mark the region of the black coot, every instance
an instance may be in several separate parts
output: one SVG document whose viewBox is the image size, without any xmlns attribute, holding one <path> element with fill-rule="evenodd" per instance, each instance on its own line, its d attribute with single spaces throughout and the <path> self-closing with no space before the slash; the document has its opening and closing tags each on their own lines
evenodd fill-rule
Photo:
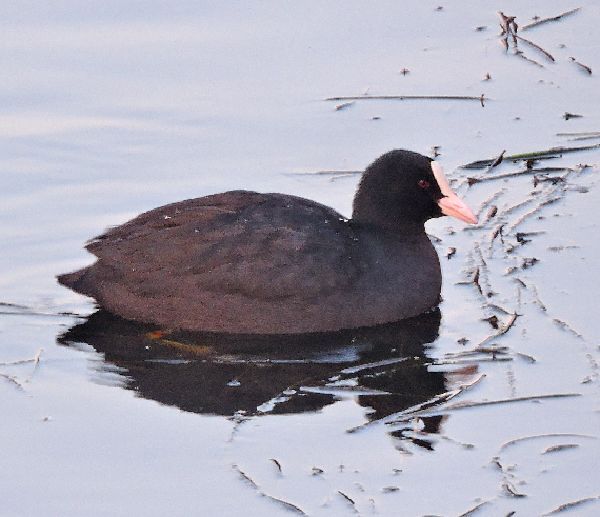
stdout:
<svg viewBox="0 0 600 517">
<path fill-rule="evenodd" d="M 417 153 L 395 149 L 379 158 L 365 170 L 354 200 L 352 219 L 348 220 L 332 209 L 317 202 L 289 195 L 236 191 L 187 200 L 159 207 L 107 231 L 85 247 L 99 259 L 92 266 L 57 278 L 63 285 L 94 298 L 104 309 L 127 319 L 154 324 L 171 329 L 249 334 L 281 334 L 323 332 L 382 324 L 415 316 L 435 306 L 439 301 L 441 278 L 438 257 L 423 228 L 426 220 L 448 214 L 470 223 L 476 223 L 474 214 L 451 190 L 438 163 Z"/>
</svg>

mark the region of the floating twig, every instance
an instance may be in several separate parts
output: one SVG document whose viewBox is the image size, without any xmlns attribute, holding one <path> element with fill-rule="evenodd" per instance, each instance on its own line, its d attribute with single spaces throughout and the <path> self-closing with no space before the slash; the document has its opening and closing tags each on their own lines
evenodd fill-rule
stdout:
<svg viewBox="0 0 600 517">
<path fill-rule="evenodd" d="M 477 348 L 481 347 L 485 344 L 492 340 L 497 338 L 507 333 L 514 325 L 519 315 L 515 313 L 510 316 L 507 322 L 503 325 L 499 327 L 498 332 L 487 337 L 482 340 L 476 347 Z"/>
<path fill-rule="evenodd" d="M 475 284 L 479 292 L 479 293 L 483 295 L 483 291 L 479 279 L 480 281 L 480 269 L 478 266 L 475 271 L 473 276 L 472 283 Z"/>
<path fill-rule="evenodd" d="M 600 500 L 600 495 L 598 496 L 590 497 L 562 504 L 553 510 L 543 515 L 542 517 L 552 515 L 563 512 L 590 502 L 596 501 Z"/>
<path fill-rule="evenodd" d="M 247 474 L 243 471 L 240 468 L 237 464 L 232 464 L 232 468 L 237 471 L 244 480 L 250 484 L 253 488 L 258 489 L 259 489 L 259 485 Z"/>
<path fill-rule="evenodd" d="M 486 222 L 495 217 L 498 211 L 498 207 L 495 205 L 491 205 L 487 213 L 485 219 Z"/>
<path fill-rule="evenodd" d="M 565 178 L 562 176 L 550 176 L 544 175 L 540 176 L 534 175 L 533 182 L 533 184 L 534 188 L 538 186 L 539 183 L 543 183 L 548 182 L 553 184 L 554 185 L 565 182 Z"/>
<path fill-rule="evenodd" d="M 489 499 L 488 501 L 483 501 L 477 504 L 477 505 L 463 513 L 458 516 L 460 517 L 469 517 L 476 513 L 478 511 L 484 506 L 489 504 L 490 503 Z"/>
<path fill-rule="evenodd" d="M 558 21 L 563 18 L 575 13 L 581 9 L 580 7 L 567 11 L 555 16 L 541 19 L 528 24 L 523 26 L 521 29 L 525 31 L 543 24 L 550 22 Z"/>
<path fill-rule="evenodd" d="M 23 310 L 30 310 L 30 307 L 24 305 L 8 302 L 0 302 L 0 307 L 6 307 Z"/>
<path fill-rule="evenodd" d="M 523 52 L 524 51 L 516 50 L 514 54 L 515 55 L 532 64 L 538 67 L 539 68 L 546 68 L 542 64 L 537 61 L 526 56 Z"/>
<path fill-rule="evenodd" d="M 508 347 L 497 347 L 493 346 L 491 347 L 481 347 L 463 351 L 446 353 L 445 357 L 451 358 L 456 357 L 467 357 L 474 356 L 482 354 L 501 355 L 507 355 L 509 350 Z"/>
<path fill-rule="evenodd" d="M 479 383 L 487 375 L 481 374 L 470 382 L 462 384 L 456 389 L 439 394 L 426 401 L 408 408 L 403 411 L 378 420 L 374 420 L 354 427 L 347 430 L 349 434 L 363 429 L 376 423 L 388 425 L 402 422 L 426 412 L 431 407 L 447 402 L 453 398 L 468 390 Z"/>
<path fill-rule="evenodd" d="M 572 132 L 560 133 L 556 133 L 556 136 L 563 137 L 585 136 L 593 136 L 600 137 L 600 131 L 593 131 L 589 132 Z"/>
<path fill-rule="evenodd" d="M 302 172 L 294 172 L 289 175 L 323 175 L 327 176 L 346 175 L 358 175 L 363 173 L 365 171 L 349 170 L 318 170 L 320 171 Z"/>
<path fill-rule="evenodd" d="M 520 352 L 516 352 L 515 355 L 524 359 L 531 363 L 534 363 L 538 361 L 532 356 L 531 355 Z"/>
<path fill-rule="evenodd" d="M 259 485 L 247 474 L 243 471 L 240 468 L 237 464 L 233 464 L 232 468 L 237 471 L 244 480 L 262 496 L 275 502 L 281 505 L 287 509 L 295 512 L 301 515 L 307 515 L 303 510 L 294 504 L 279 498 L 273 496 L 266 493 L 261 490 Z"/>
<path fill-rule="evenodd" d="M 346 102 L 335 106 L 335 111 L 341 111 L 347 108 L 348 108 L 354 104 L 354 102 Z"/>
<path fill-rule="evenodd" d="M 481 374 L 470 382 L 462 384 L 456 389 L 437 395 L 429 400 L 411 407 L 397 414 L 393 415 L 394 419 L 398 417 L 415 416 L 421 413 L 425 410 L 442 403 L 447 402 L 478 384 L 481 380 L 485 378 L 486 374 Z M 396 419 L 385 423 L 395 423 Z"/>
<path fill-rule="evenodd" d="M 514 235 L 519 243 L 526 243 L 531 241 L 531 239 L 527 239 L 527 237 L 530 237 L 547 234 L 546 233 L 545 231 L 534 231 L 530 232 L 518 232 Z"/>
<path fill-rule="evenodd" d="M 353 177 L 355 176 L 355 173 L 350 173 L 346 174 L 342 174 L 333 176 L 328 180 L 331 182 L 337 181 L 344 178 Z"/>
<path fill-rule="evenodd" d="M 505 15 L 502 11 L 497 12 L 501 20 L 500 24 L 502 31 L 501 36 L 507 37 L 510 35 L 514 37 L 518 30 L 518 25 L 516 22 L 516 16 L 509 16 Z"/>
<path fill-rule="evenodd" d="M 10 366 L 24 364 L 35 362 L 35 358 L 29 358 L 31 359 L 26 359 L 13 361 L 5 362 L 0 362 L 1 367 L 2 366 Z"/>
<path fill-rule="evenodd" d="M 534 303 L 539 307 L 542 312 L 547 312 L 547 309 L 545 305 L 541 300 L 538 293 L 537 288 L 534 284 L 526 285 L 521 279 L 517 278 L 515 280 L 523 287 L 524 287 L 532 292 L 534 297 Z"/>
<path fill-rule="evenodd" d="M 509 234 L 514 230 L 526 220 L 535 215 L 540 211 L 543 207 L 558 201 L 562 199 L 561 195 L 551 198 L 549 198 L 539 203 L 531 210 L 522 215 L 509 226 L 506 233 Z"/>
<path fill-rule="evenodd" d="M 284 500 L 268 494 L 262 493 L 263 496 L 273 501 L 278 503 L 288 510 L 290 510 L 301 515 L 307 515 L 303 510 L 294 504 Z"/>
<path fill-rule="evenodd" d="M 0 372 L 0 377 L 5 379 L 10 383 L 14 385 L 19 391 L 25 391 L 23 385 L 18 381 L 16 377 L 7 374 L 1 373 Z"/>
<path fill-rule="evenodd" d="M 483 94 L 480 96 L 445 95 L 374 95 L 352 96 L 339 96 L 326 98 L 325 101 L 343 102 L 350 101 L 377 100 L 447 100 L 474 101 L 479 101 L 483 107 L 485 102 L 491 100 Z"/>
<path fill-rule="evenodd" d="M 513 172 L 494 175 L 484 176 L 480 176 L 473 178 L 469 178 L 469 184 L 471 185 L 477 183 L 505 179 L 518 176 L 527 175 L 535 175 L 541 173 L 556 172 L 573 170 L 566 167 L 545 167 L 543 168 L 530 168 Z"/>
<path fill-rule="evenodd" d="M 506 315 L 513 315 L 515 311 L 510 311 L 507 309 L 495 303 L 489 303 L 489 301 L 486 305 L 490 308 L 502 313 Z"/>
<path fill-rule="evenodd" d="M 40 348 L 36 353 L 33 359 L 33 361 L 36 368 L 38 364 L 39 364 L 41 356 L 41 355 L 44 350 L 43 348 Z"/>
<path fill-rule="evenodd" d="M 36 373 L 40 362 L 41 355 L 45 349 L 41 348 L 36 352 L 36 354 L 33 359 L 34 366 L 32 371 L 28 378 L 25 382 L 30 382 L 33 378 L 35 374 Z"/>
<path fill-rule="evenodd" d="M 475 402 L 459 402 L 441 407 L 436 409 L 428 410 L 407 414 L 402 413 L 394 415 L 395 419 L 385 422 L 388 425 L 404 423 L 413 418 L 418 417 L 434 416 L 454 411 L 479 407 L 531 401 L 537 401 L 545 399 L 555 399 L 581 396 L 581 393 L 560 393 L 556 394 L 548 394 L 498 399 Z"/>
<path fill-rule="evenodd" d="M 524 153 L 510 155 L 504 157 L 504 160 L 512 160 L 516 161 L 533 159 L 535 160 L 553 158 L 557 157 L 557 155 L 596 149 L 600 148 L 600 144 L 593 144 L 593 145 L 570 147 L 561 146 L 553 147 L 547 150 Z M 490 159 L 479 160 L 460 166 L 464 169 L 482 169 L 490 165 L 496 158 L 492 158 Z"/>
<path fill-rule="evenodd" d="M 547 51 L 540 46 L 533 42 L 528 39 L 522 37 L 518 35 L 514 36 L 520 41 L 522 41 L 534 48 L 547 57 L 550 61 L 555 62 L 555 58 Z"/>
<path fill-rule="evenodd" d="M 590 75 L 592 75 L 592 68 L 578 61 L 573 57 L 568 58 L 575 64 Z"/>
<path fill-rule="evenodd" d="M 507 495 L 518 498 L 526 497 L 526 494 L 521 493 L 517 492 L 514 486 L 510 482 L 506 481 L 502 484 L 502 487 Z"/>
<path fill-rule="evenodd" d="M 600 138 L 600 135 L 589 135 L 587 136 L 581 136 L 573 138 L 570 138 L 569 141 L 581 141 L 594 140 Z"/>
<path fill-rule="evenodd" d="M 504 155 L 506 152 L 506 150 L 503 150 L 495 160 L 490 164 L 489 169 L 488 171 L 502 163 Z"/>
<path fill-rule="evenodd" d="M 527 396 L 502 399 L 474 402 L 459 402 L 445 407 L 444 410 L 457 410 L 476 407 L 495 405 L 528 401 L 535 401 L 545 399 L 551 399 L 575 397 L 581 396 L 581 393 L 560 393 L 556 394 L 551 394 Z"/>
<path fill-rule="evenodd" d="M 503 234 L 502 232 L 505 225 L 505 223 L 502 223 L 497 226 L 492 232 L 490 238 L 490 250 L 493 245 L 493 243 L 498 236 L 500 236 L 501 241 L 502 240 Z"/>
<path fill-rule="evenodd" d="M 436 366 L 445 365 L 470 365 L 489 362 L 512 362 L 514 358 L 501 355 L 497 355 L 490 357 L 479 357 L 458 359 L 438 360 L 431 364 Z"/>
<path fill-rule="evenodd" d="M 552 446 L 551 446 L 545 449 L 542 453 L 542 454 L 546 454 L 558 452 L 564 450 L 572 449 L 580 447 L 579 446 L 579 444 L 560 444 Z"/>
<path fill-rule="evenodd" d="M 354 513 L 358 513 L 357 509 L 356 508 L 356 504 L 354 500 L 346 494 L 340 490 L 336 491 L 352 506 Z"/>
<path fill-rule="evenodd" d="M 563 245 L 559 246 L 551 246 L 547 248 L 550 251 L 554 252 L 558 252 L 563 251 L 567 249 L 577 249 L 580 247 L 576 245 L 569 245 L 561 246 Z"/>
<path fill-rule="evenodd" d="M 485 208 L 502 196 L 506 191 L 506 187 L 502 187 L 502 188 L 491 195 L 483 201 L 481 203 L 478 208 L 476 212 L 478 218 L 480 218 Z M 483 225 L 477 225 L 481 227 Z"/>
<path fill-rule="evenodd" d="M 553 322 L 557 324 L 561 329 L 569 332 L 575 336 L 581 339 L 583 339 L 583 337 L 580 333 L 575 330 L 566 322 L 557 318 L 553 318 Z"/>
<path fill-rule="evenodd" d="M 520 442 L 540 439 L 544 438 L 569 437 L 583 438 L 590 439 L 597 439 L 596 436 L 573 433 L 543 433 L 545 434 L 534 435 L 530 435 L 514 439 L 506 442 L 501 445 L 499 452 L 501 452 L 505 449 Z"/>
</svg>

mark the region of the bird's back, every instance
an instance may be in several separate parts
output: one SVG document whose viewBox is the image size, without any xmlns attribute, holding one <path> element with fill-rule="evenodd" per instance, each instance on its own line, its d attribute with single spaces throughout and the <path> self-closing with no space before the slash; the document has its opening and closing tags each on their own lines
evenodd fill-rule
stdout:
<svg viewBox="0 0 600 517">
<path fill-rule="evenodd" d="M 332 300 L 343 300 L 365 271 L 357 249 L 358 242 L 351 226 L 342 216 L 330 208 L 312 201 L 288 195 L 234 191 L 163 206 L 145 213 L 122 225 L 111 229 L 88 244 L 86 248 L 99 258 L 95 264 L 78 272 L 59 277 L 60 282 L 79 292 L 93 297 L 105 308 L 130 319 L 157 322 L 167 326 L 174 321 L 192 330 L 221 330 L 239 333 L 320 331 L 325 318 L 331 327 L 340 310 Z"/>
</svg>

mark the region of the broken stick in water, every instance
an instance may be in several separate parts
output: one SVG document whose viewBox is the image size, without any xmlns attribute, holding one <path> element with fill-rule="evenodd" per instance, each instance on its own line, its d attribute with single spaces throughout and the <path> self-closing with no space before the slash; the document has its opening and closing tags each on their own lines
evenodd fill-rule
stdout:
<svg viewBox="0 0 600 517">
<path fill-rule="evenodd" d="M 546 68 L 542 64 L 537 61 L 526 56 L 523 52 L 524 51 L 516 50 L 514 54 L 515 55 L 532 64 L 540 68 Z"/>
<path fill-rule="evenodd" d="M 502 163 L 506 150 L 503 150 L 499 155 L 490 165 L 487 171 L 488 172 L 489 172 L 494 168 L 500 164 Z"/>
<path fill-rule="evenodd" d="M 484 501 L 477 504 L 477 505 L 463 513 L 458 516 L 460 517 L 470 517 L 480 510 L 483 506 L 487 505 L 491 502 L 489 501 Z"/>
<path fill-rule="evenodd" d="M 232 468 L 238 472 L 242 479 L 244 479 L 250 486 L 256 490 L 258 494 L 277 503 L 281 505 L 288 510 L 292 511 L 301 515 L 307 515 L 303 510 L 294 504 L 279 498 L 273 496 L 266 493 L 261 490 L 259 485 L 247 474 L 236 464 L 232 464 Z"/>
<path fill-rule="evenodd" d="M 568 58 L 581 69 L 588 73 L 590 75 L 592 75 L 592 68 L 578 61 L 573 57 Z"/>
<path fill-rule="evenodd" d="M 282 473 L 282 467 L 280 463 L 277 459 L 273 458 L 270 458 L 270 462 L 271 460 L 275 465 L 280 473 Z"/>
<path fill-rule="evenodd" d="M 515 487 L 510 482 L 506 481 L 502 484 L 502 487 L 507 495 L 519 498 L 526 497 L 526 494 L 521 493 L 516 491 Z"/>
<path fill-rule="evenodd" d="M 560 444 L 551 446 L 545 449 L 542 453 L 542 454 L 546 454 L 558 452 L 563 450 L 574 449 L 579 447 L 579 444 L 574 444 L 570 443 L 568 444 Z"/>
<path fill-rule="evenodd" d="M 338 494 L 339 494 L 350 504 L 353 509 L 354 513 L 358 513 L 358 512 L 356 508 L 356 504 L 354 500 L 346 494 L 340 490 L 338 490 Z"/>
<path fill-rule="evenodd" d="M 6 374 L 0 373 L 0 377 L 5 379 L 10 383 L 14 385 L 19 391 L 25 391 L 22 384 L 16 379 L 16 377 Z"/>
<path fill-rule="evenodd" d="M 547 51 L 543 48 L 530 40 L 517 35 L 514 36 L 520 41 L 522 41 L 539 51 L 541 53 L 552 62 L 555 62 L 555 58 Z"/>
<path fill-rule="evenodd" d="M 569 132 L 557 133 L 554 135 L 558 136 L 563 137 L 586 136 L 600 136 L 600 131 L 591 131 L 589 132 Z"/>
<path fill-rule="evenodd" d="M 335 111 L 341 111 L 347 108 L 348 108 L 354 104 L 354 102 L 347 102 L 335 106 Z"/>
<path fill-rule="evenodd" d="M 484 338 L 481 342 L 476 345 L 476 348 L 482 347 L 482 346 L 490 341 L 503 335 L 507 333 L 514 325 L 519 315 L 517 313 L 513 313 L 504 325 L 500 326 L 497 332 Z"/>
<path fill-rule="evenodd" d="M 575 13 L 581 9 L 580 7 L 573 9 L 552 17 L 549 17 L 535 21 L 520 28 L 525 31 L 538 26 L 549 22 L 558 21 L 563 18 Z"/>
<path fill-rule="evenodd" d="M 426 401 L 408 408 L 402 411 L 377 420 L 372 420 L 349 429 L 345 432 L 352 433 L 362 430 L 375 424 L 380 424 L 391 425 L 408 421 L 421 414 L 427 412 L 428 408 L 445 403 L 476 385 L 487 376 L 485 374 L 481 374 L 469 382 L 467 382 L 450 391 L 444 392 L 431 398 Z"/>
<path fill-rule="evenodd" d="M 549 512 L 542 515 L 542 517 L 553 515 L 566 511 L 570 510 L 573 508 L 578 507 L 584 504 L 600 500 L 600 495 L 594 497 L 590 497 L 574 501 L 565 503 L 560 505 L 556 508 Z"/>
<path fill-rule="evenodd" d="M 541 168 L 530 168 L 514 172 L 495 175 L 485 176 L 469 177 L 468 182 L 469 186 L 478 183 L 510 178 L 515 176 L 528 175 L 545 174 L 549 172 L 561 172 L 572 171 L 572 169 L 567 167 L 545 167 Z"/>
<path fill-rule="evenodd" d="M 344 102 L 352 101 L 375 100 L 449 100 L 472 101 L 479 101 L 483 107 L 485 102 L 491 99 L 485 97 L 485 94 L 478 96 L 448 95 L 380 95 L 344 96 L 330 97 L 325 99 L 325 101 Z"/>
<path fill-rule="evenodd" d="M 543 433 L 545 434 L 533 435 L 529 435 L 513 439 L 502 444 L 500 448 L 499 452 L 501 452 L 508 447 L 524 441 L 528 441 L 547 438 L 566 437 L 580 438 L 591 439 L 597 439 L 596 436 L 574 433 Z"/>
<path fill-rule="evenodd" d="M 510 155 L 504 157 L 504 160 L 523 161 L 533 159 L 533 160 L 554 158 L 558 155 L 582 151 L 592 150 L 600 148 L 600 144 L 592 144 L 592 145 L 572 147 L 559 146 L 551 148 L 547 150 L 524 153 Z M 495 158 L 479 160 L 460 166 L 463 169 L 482 169 L 489 166 L 494 162 Z"/>
<path fill-rule="evenodd" d="M 447 406 L 442 410 L 457 410 L 478 407 L 511 403 L 530 401 L 535 401 L 545 399 L 551 399 L 575 397 L 581 396 L 581 393 L 558 393 L 556 394 L 548 394 L 527 396 L 501 399 L 490 400 L 475 402 L 458 402 Z"/>
<path fill-rule="evenodd" d="M 342 176 L 359 175 L 363 173 L 363 171 L 351 170 L 317 170 L 319 171 L 301 172 L 293 172 L 288 174 L 293 175 L 297 175 L 302 176 L 311 175 L 338 176 Z"/>
</svg>

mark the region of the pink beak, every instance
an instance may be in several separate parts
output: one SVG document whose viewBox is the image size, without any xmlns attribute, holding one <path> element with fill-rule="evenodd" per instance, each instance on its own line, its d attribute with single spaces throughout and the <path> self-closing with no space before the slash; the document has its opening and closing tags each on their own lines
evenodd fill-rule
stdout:
<svg viewBox="0 0 600 517">
<path fill-rule="evenodd" d="M 431 165 L 434 176 L 442 193 L 444 196 L 437 202 L 440 207 L 443 214 L 453 217 L 465 222 L 473 224 L 477 224 L 478 220 L 471 210 L 453 191 L 449 185 L 447 180 L 439 163 L 432 161 Z"/>
</svg>

